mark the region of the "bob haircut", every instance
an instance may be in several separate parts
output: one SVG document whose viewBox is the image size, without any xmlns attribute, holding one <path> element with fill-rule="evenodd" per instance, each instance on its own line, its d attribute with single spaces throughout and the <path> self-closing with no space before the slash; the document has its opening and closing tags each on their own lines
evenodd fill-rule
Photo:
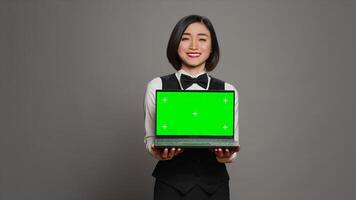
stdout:
<svg viewBox="0 0 356 200">
<path fill-rule="evenodd" d="M 178 54 L 178 48 L 183 34 L 187 27 L 191 24 L 197 22 L 203 23 L 207 28 L 210 31 L 212 47 L 212 51 L 205 64 L 206 71 L 211 71 L 217 66 L 220 56 L 220 51 L 215 31 L 211 22 L 208 18 L 198 15 L 188 15 L 179 20 L 175 26 L 172 32 L 168 43 L 167 50 L 167 57 L 169 61 L 177 71 L 181 69 L 181 60 Z"/>
</svg>

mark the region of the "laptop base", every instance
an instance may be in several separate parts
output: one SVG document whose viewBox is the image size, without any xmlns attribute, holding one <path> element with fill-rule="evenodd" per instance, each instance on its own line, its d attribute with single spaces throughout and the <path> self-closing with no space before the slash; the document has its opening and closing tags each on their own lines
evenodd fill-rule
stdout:
<svg viewBox="0 0 356 200">
<path fill-rule="evenodd" d="M 158 148 L 163 148 L 168 147 L 168 148 L 172 147 L 189 148 L 235 148 L 239 146 L 237 142 L 234 141 L 234 139 L 207 139 L 187 138 L 160 138 L 156 138 L 154 142 L 154 145 Z"/>
</svg>

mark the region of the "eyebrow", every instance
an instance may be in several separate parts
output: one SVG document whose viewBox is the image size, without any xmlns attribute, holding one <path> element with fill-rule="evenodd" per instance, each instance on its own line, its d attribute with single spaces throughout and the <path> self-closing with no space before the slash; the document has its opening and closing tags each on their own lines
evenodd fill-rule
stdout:
<svg viewBox="0 0 356 200">
<path fill-rule="evenodd" d="M 207 34 L 203 33 L 198 33 L 198 35 L 205 36 L 209 36 Z M 183 35 L 192 35 L 189 33 L 183 33 Z"/>
</svg>

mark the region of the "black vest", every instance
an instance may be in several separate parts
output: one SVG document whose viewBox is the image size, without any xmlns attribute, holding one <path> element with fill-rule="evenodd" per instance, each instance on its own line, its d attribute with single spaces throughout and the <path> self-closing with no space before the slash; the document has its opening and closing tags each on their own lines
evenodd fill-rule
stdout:
<svg viewBox="0 0 356 200">
<path fill-rule="evenodd" d="M 155 177 L 161 181 L 173 186 L 183 194 L 187 192 L 197 184 L 198 184 L 207 192 L 211 194 L 215 192 L 222 182 L 223 183 L 229 180 L 229 176 L 224 163 L 220 163 L 217 161 L 214 153 L 206 149 L 185 149 L 182 153 L 175 157 L 171 160 L 161 161 L 158 162 L 152 174 Z M 161 77 L 162 83 L 162 89 L 181 90 L 180 86 L 175 74 L 172 74 Z M 211 77 L 210 84 L 208 90 L 225 90 L 224 82 L 218 79 Z"/>
</svg>

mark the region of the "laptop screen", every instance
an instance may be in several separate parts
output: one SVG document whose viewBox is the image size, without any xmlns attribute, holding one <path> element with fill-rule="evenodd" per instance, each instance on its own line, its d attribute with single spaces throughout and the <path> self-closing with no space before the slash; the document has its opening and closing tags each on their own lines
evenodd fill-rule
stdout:
<svg viewBox="0 0 356 200">
<path fill-rule="evenodd" d="M 230 91 L 190 90 L 179 91 L 175 90 L 156 90 L 156 136 L 166 136 L 211 137 L 233 137 L 234 133 L 234 91 Z"/>
</svg>

